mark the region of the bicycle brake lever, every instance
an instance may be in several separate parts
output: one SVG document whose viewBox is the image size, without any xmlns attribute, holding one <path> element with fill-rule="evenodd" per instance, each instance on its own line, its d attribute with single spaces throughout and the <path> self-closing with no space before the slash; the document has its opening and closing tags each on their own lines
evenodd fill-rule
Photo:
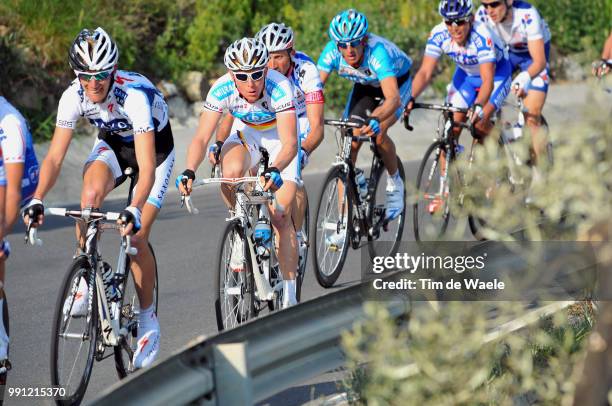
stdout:
<svg viewBox="0 0 612 406">
<path fill-rule="evenodd" d="M 137 255 L 138 251 L 136 247 L 132 247 L 131 244 L 131 236 L 128 235 L 124 237 L 125 245 L 125 251 L 127 254 L 132 256 Z"/>
<path fill-rule="evenodd" d="M 26 234 L 24 238 L 24 243 L 26 244 L 30 243 L 29 244 L 33 246 L 41 246 L 43 245 L 43 241 L 37 237 L 37 229 L 36 227 L 32 227 L 33 221 L 30 220 L 27 229 Z"/>
<path fill-rule="evenodd" d="M 181 207 L 183 207 L 183 201 L 187 211 L 191 214 L 199 214 L 199 210 L 193 205 L 190 195 L 186 195 L 182 197 L 182 203 Z"/>
</svg>

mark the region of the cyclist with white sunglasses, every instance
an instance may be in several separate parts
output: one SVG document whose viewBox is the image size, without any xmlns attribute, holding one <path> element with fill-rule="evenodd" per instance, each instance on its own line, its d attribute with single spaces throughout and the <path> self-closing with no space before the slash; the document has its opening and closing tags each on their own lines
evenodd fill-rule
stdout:
<svg viewBox="0 0 612 406">
<path fill-rule="evenodd" d="M 260 158 L 259 148 L 264 147 L 270 155 L 270 165 L 264 174 L 268 178 L 263 190 L 274 190 L 277 204 L 269 207 L 272 223 L 277 236 L 279 265 L 283 278 L 283 308 L 296 304 L 296 274 L 298 259 L 296 234 L 291 219 L 291 211 L 296 194 L 299 177 L 297 121 L 292 83 L 283 74 L 268 68 L 269 54 L 264 42 L 254 38 L 243 38 L 234 42 L 225 50 L 224 63 L 229 71 L 214 83 L 207 95 L 196 133 L 188 149 L 186 170 L 177 178 L 177 185 L 182 194 L 190 194 L 196 171 L 204 159 L 207 152 L 206 148 L 224 112 L 228 112 L 245 125 L 239 130 L 232 131 L 226 140 L 219 139 L 207 150 L 220 157 L 221 168 L 224 177 L 240 177 L 259 164 Z M 244 255 L 242 241 L 239 237 L 232 245 L 230 266 L 236 273 L 244 270 Z M 227 205 L 233 208 L 234 198 L 231 188 L 224 185 L 222 192 Z M 208 156 L 212 164 L 216 163 L 216 157 Z M 187 186 L 182 185 L 183 180 L 187 180 Z"/>
<path fill-rule="evenodd" d="M 125 169 L 131 166 L 139 175 L 130 205 L 122 211 L 120 223 L 124 225 L 122 234 L 132 233 L 131 245 L 137 248 L 137 254 L 131 258 L 131 266 L 140 303 L 137 349 L 133 358 L 134 367 L 141 368 L 150 365 L 158 355 L 160 341 L 160 329 L 154 306 L 155 262 L 148 243 L 150 231 L 165 198 L 174 162 L 174 146 L 167 105 L 162 95 L 148 79 L 138 73 L 117 70 L 119 51 L 116 44 L 101 27 L 94 30 L 83 29 L 72 43 L 69 53 L 69 63 L 77 77 L 64 92 L 59 102 L 56 124 L 50 148 L 41 166 L 39 183 L 33 198 L 25 208 L 23 213 L 26 224 L 31 220 L 40 227 L 43 223 L 44 209 L 42 200 L 55 184 L 79 118 L 83 117 L 100 130 L 93 148 L 84 165 L 81 208 L 100 209 L 107 194 L 126 180 Z M 86 280 L 81 278 L 70 316 L 86 315 L 88 300 L 88 290 Z M 83 249 L 85 237 L 81 228 L 77 227 L 77 236 Z"/>
</svg>

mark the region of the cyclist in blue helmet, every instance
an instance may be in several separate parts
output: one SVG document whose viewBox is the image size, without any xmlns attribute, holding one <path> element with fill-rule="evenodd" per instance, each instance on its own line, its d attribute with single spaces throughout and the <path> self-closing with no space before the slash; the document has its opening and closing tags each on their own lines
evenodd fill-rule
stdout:
<svg viewBox="0 0 612 406">
<path fill-rule="evenodd" d="M 412 61 L 401 49 L 388 40 L 368 32 L 368 22 L 365 15 L 352 8 L 338 14 L 332 19 L 329 29 L 330 42 L 325 47 L 318 61 L 318 65 L 322 82 L 325 83 L 332 71 L 337 70 L 339 75 L 355 83 L 343 115 L 348 118 L 362 118 L 365 123 L 359 133 L 376 137 L 376 144 L 389 174 L 386 190 L 386 211 L 388 219 L 394 219 L 402 212 L 404 205 L 404 186 L 399 175 L 395 145 L 386 133 L 402 114 L 402 108 L 410 97 L 410 69 Z M 360 144 L 353 143 L 351 157 L 355 162 Z"/>
<path fill-rule="evenodd" d="M 439 4 L 439 13 L 445 21 L 434 27 L 428 39 L 422 64 L 415 76 L 412 86 L 412 97 L 406 107 L 406 115 L 412 110 L 415 98 L 419 96 L 431 81 L 439 58 L 445 53 L 455 61 L 456 69 L 448 93 L 447 100 L 455 107 L 469 108 L 468 114 L 455 113 L 454 120 L 461 121 L 470 120 L 482 136 L 490 131 L 490 118 L 495 111 L 500 108 L 510 89 L 511 77 L 511 67 L 505 47 L 501 40 L 483 24 L 474 21 L 472 0 L 442 0 Z"/>
</svg>

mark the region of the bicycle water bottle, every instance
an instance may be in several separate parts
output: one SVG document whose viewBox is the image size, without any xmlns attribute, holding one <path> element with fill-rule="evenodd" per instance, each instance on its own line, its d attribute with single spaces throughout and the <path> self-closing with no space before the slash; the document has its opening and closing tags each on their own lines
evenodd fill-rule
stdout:
<svg viewBox="0 0 612 406">
<path fill-rule="evenodd" d="M 363 170 L 356 168 L 355 171 L 355 180 L 357 184 L 359 190 L 359 194 L 362 200 L 365 200 L 367 196 L 368 192 L 367 183 Z"/>
<path fill-rule="evenodd" d="M 266 219 L 260 218 L 255 226 L 253 235 L 257 249 L 257 254 L 263 257 L 268 257 L 271 243 L 271 228 L 269 223 Z"/>
<path fill-rule="evenodd" d="M 107 301 L 108 303 L 115 301 L 119 299 L 118 289 L 116 288 L 114 280 L 114 274 L 111 266 L 107 262 L 102 262 L 102 278 L 104 285 L 104 289 Z"/>
</svg>

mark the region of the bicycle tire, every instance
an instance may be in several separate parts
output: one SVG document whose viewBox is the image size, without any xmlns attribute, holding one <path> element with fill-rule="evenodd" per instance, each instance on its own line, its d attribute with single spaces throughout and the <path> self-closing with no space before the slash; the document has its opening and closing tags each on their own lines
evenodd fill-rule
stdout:
<svg viewBox="0 0 612 406">
<path fill-rule="evenodd" d="M 445 150 L 445 144 L 440 141 L 436 141 L 428 147 L 420 164 L 416 182 L 416 188 L 417 194 L 413 208 L 413 225 L 415 240 L 418 241 L 423 241 L 424 232 L 419 225 L 421 216 L 419 211 L 420 207 L 419 205 L 425 205 L 425 200 L 421 201 L 421 197 L 426 193 L 423 189 L 421 185 L 425 171 L 431 156 L 434 156 L 434 160 L 437 169 L 440 156 L 440 152 Z M 444 210 L 442 214 L 442 221 L 437 232 L 434 237 L 434 240 L 438 240 L 445 234 L 450 218 L 450 206 L 448 203 L 450 200 L 450 186 L 449 188 L 449 195 L 445 200 Z M 449 182 L 452 176 L 448 176 Z M 446 162 L 448 168 L 448 159 Z M 430 178 L 434 178 L 434 176 L 430 176 Z M 430 174 L 432 171 L 430 168 Z"/>
<path fill-rule="evenodd" d="M 9 318 L 9 314 L 7 300 L 6 292 L 4 292 L 3 306 L 0 311 L 2 311 L 4 326 L 5 331 L 8 337 L 10 337 Z M 1 374 L 0 375 L 0 385 L 2 388 L 2 392 L 0 392 L 0 406 L 2 406 L 3 402 L 3 396 L 6 386 L 8 375 L 8 370 Z M 7 360 L 8 362 L 8 357 L 10 353 L 10 342 L 7 348 Z"/>
<path fill-rule="evenodd" d="M 90 331 L 89 338 L 89 349 L 87 353 L 86 363 L 80 379 L 74 392 L 69 392 L 70 385 L 60 379 L 59 366 L 58 362 L 60 341 L 59 335 L 62 330 L 62 324 L 64 313 L 64 306 L 66 300 L 72 291 L 76 295 L 75 289 L 80 281 L 80 277 L 84 275 L 88 284 L 92 271 L 88 258 L 84 254 L 75 259 L 69 268 L 63 280 L 54 311 L 53 336 L 51 343 L 51 355 L 50 359 L 51 379 L 51 383 L 53 386 L 66 388 L 66 394 L 61 398 L 56 398 L 56 403 L 60 405 L 68 405 L 79 404 L 82 400 L 88 385 L 92 370 L 99 331 L 98 321 L 97 298 L 97 289 L 92 289 L 93 295 L 91 299 L 92 307 L 89 322 L 86 317 L 79 317 L 86 320 L 86 328 Z M 68 320 L 77 319 L 77 317 L 68 316 Z M 84 337 L 87 330 L 83 331 Z M 72 307 L 70 306 L 69 313 Z"/>
<path fill-rule="evenodd" d="M 353 203 L 351 195 L 348 191 L 347 184 L 347 176 L 339 166 L 335 166 L 329 170 L 326 177 L 319 195 L 314 228 L 314 264 L 315 276 L 318 282 L 322 287 L 329 288 L 336 282 L 342 270 L 351 240 L 352 230 L 352 217 Z M 320 263 L 326 259 L 323 252 L 319 253 L 320 248 L 327 253 L 327 248 L 325 228 L 330 222 L 321 217 L 321 208 L 329 210 L 334 205 L 338 207 L 335 191 L 329 198 L 325 198 L 328 187 L 337 190 L 338 182 L 343 183 L 346 208 L 346 224 L 340 224 L 340 219 L 336 219 L 336 233 L 343 225 L 346 231 L 344 241 L 340 248 L 334 265 L 327 272 L 323 267 L 326 265 Z M 341 217 L 339 213 L 336 217 Z"/>
<path fill-rule="evenodd" d="M 247 245 L 243 243 L 243 249 L 244 259 L 243 264 L 244 270 L 239 272 L 235 272 L 230 269 L 230 260 L 234 234 L 245 242 L 245 234 L 239 220 L 234 220 L 227 223 L 225 228 L 221 236 L 216 264 L 215 281 L 216 290 L 215 297 L 215 311 L 218 331 L 222 331 L 236 326 L 243 323 L 256 316 L 255 307 L 255 286 L 250 254 Z M 234 309 L 234 305 L 230 310 L 234 317 L 234 323 L 228 323 L 223 316 L 224 314 L 224 307 L 222 301 L 226 291 L 226 276 L 232 274 L 232 281 L 237 281 L 233 276 L 237 275 L 238 280 L 241 284 L 240 289 L 240 300 L 237 304 L 241 304 L 241 308 Z M 234 304 L 234 299 L 231 299 L 231 303 Z"/>
<path fill-rule="evenodd" d="M 126 273 L 126 279 L 121 300 L 122 306 L 122 313 L 119 326 L 123 326 L 128 323 L 130 318 L 125 316 L 131 311 L 135 311 L 135 299 L 137 299 L 133 276 L 130 267 L 130 262 L 129 257 L 126 263 L 127 268 Z M 128 351 L 120 345 L 113 347 L 116 372 L 120 380 L 124 378 L 133 371 L 131 367 L 131 361 Z M 152 254 L 155 267 L 155 276 L 153 296 L 153 302 L 156 315 L 158 314 L 158 306 L 159 284 L 158 271 L 155 253 L 150 241 L 148 245 Z M 137 325 L 129 331 L 126 337 L 127 344 L 133 351 L 136 347 L 137 343 Z M 126 303 L 126 298 L 131 302 L 131 309 L 125 309 Z M 134 313 L 133 318 L 137 319 L 138 315 Z M 127 354 L 127 363 L 123 356 Z M 127 310 L 124 313 L 123 309 Z"/>
<path fill-rule="evenodd" d="M 378 256 L 394 256 L 397 252 L 400 243 L 402 238 L 406 215 L 406 189 L 404 186 L 404 192 L 403 197 L 404 207 L 400 215 L 392 221 L 397 223 L 397 228 L 393 237 L 391 248 L 389 250 L 385 250 L 389 242 L 381 241 L 373 236 L 368 231 L 368 248 L 370 256 L 372 259 Z M 377 212 L 376 207 L 377 188 L 382 185 L 384 189 L 387 185 L 381 182 L 382 177 L 386 170 L 383 165 L 378 165 L 375 174 L 372 174 L 370 178 L 373 182 L 373 186 L 370 188 L 373 192 L 369 200 L 369 207 L 368 211 L 369 223 L 371 227 L 379 220 L 376 216 Z M 397 161 L 399 174 L 403 184 L 406 185 L 405 172 L 401 159 L 397 156 Z"/>
</svg>

